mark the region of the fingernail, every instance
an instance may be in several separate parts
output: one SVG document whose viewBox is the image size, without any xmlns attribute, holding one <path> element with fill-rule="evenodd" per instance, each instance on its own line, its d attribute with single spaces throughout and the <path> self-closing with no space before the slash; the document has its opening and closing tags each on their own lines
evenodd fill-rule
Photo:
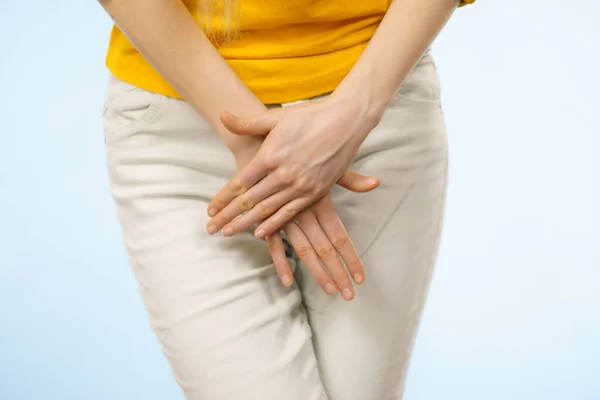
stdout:
<svg viewBox="0 0 600 400">
<path fill-rule="evenodd" d="M 346 301 L 352 300 L 353 296 L 353 292 L 350 289 L 346 288 L 344 290 L 343 288 L 342 296 Z"/>
<path fill-rule="evenodd" d="M 354 275 L 354 280 L 357 284 L 361 284 L 363 282 L 364 278 L 363 274 L 357 273 Z"/>
<path fill-rule="evenodd" d="M 370 178 L 369 180 L 368 178 L 368 183 L 372 185 L 374 185 L 378 184 L 379 180 L 380 179 L 374 178 Z"/>
<path fill-rule="evenodd" d="M 226 237 L 233 236 L 234 234 L 234 230 L 232 228 L 228 227 L 227 227 L 222 230 L 222 235 Z"/>
<path fill-rule="evenodd" d="M 293 283 L 288 275 L 284 275 L 283 277 L 282 275 L 282 281 L 285 286 L 289 286 Z"/>
<path fill-rule="evenodd" d="M 218 230 L 216 226 L 212 224 L 210 224 L 207 226 L 207 230 L 210 235 L 215 234 Z"/>
<path fill-rule="evenodd" d="M 212 208 L 208 210 L 208 215 L 209 217 L 213 217 L 217 214 L 217 210 L 214 208 Z"/>
<path fill-rule="evenodd" d="M 327 283 L 325 286 L 325 292 L 330 295 L 334 293 L 336 291 L 336 287 L 331 283 Z"/>
<path fill-rule="evenodd" d="M 261 229 L 262 230 L 257 231 L 255 234 L 255 236 L 259 239 L 263 239 L 265 236 L 265 231 Z"/>
</svg>

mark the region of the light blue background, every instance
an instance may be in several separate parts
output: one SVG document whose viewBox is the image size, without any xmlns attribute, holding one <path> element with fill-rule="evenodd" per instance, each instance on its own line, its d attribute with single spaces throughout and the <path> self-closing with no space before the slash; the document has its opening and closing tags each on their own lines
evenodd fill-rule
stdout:
<svg viewBox="0 0 600 400">
<path fill-rule="evenodd" d="M 451 146 L 451 180 L 443 245 L 409 376 L 406 400 L 600 400 L 600 119 L 600 1 L 531 0 L 511 1 L 479 0 L 477 5 L 459 10 L 434 47 L 443 84 L 443 95 Z M 126 258 L 108 186 L 101 123 L 102 100 L 106 74 L 103 64 L 110 22 L 95 0 L 19 1 L 0 0 L 0 377 L 0 398 L 6 400 L 54 399 L 115 400 L 183 399 L 149 326 Z"/>
</svg>

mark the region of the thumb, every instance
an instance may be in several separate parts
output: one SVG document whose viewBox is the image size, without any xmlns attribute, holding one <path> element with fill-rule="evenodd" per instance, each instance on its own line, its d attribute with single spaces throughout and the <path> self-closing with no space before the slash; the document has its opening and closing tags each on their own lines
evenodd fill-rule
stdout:
<svg viewBox="0 0 600 400">
<path fill-rule="evenodd" d="M 273 114 L 268 111 L 257 116 L 238 116 L 223 110 L 220 115 L 221 122 L 222 122 L 226 129 L 235 134 L 242 135 L 267 135 L 275 126 L 277 122 L 277 118 Z"/>
<path fill-rule="evenodd" d="M 372 191 L 380 185 L 380 180 L 378 177 L 370 176 L 366 176 L 356 172 L 352 170 L 347 170 L 341 178 L 337 182 L 337 184 L 349 190 L 356 192 L 362 193 Z"/>
</svg>

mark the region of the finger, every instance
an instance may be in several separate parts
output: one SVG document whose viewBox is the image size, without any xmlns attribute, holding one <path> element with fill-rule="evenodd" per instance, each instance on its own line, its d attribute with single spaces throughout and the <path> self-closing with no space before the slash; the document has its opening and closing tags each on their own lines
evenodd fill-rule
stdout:
<svg viewBox="0 0 600 400">
<path fill-rule="evenodd" d="M 366 176 L 352 170 L 347 170 L 341 178 L 337 182 L 337 184 L 349 190 L 356 192 L 362 193 L 367 192 L 373 190 L 379 186 L 380 182 L 379 177 L 370 176 Z"/>
<path fill-rule="evenodd" d="M 323 230 L 314 214 L 305 212 L 299 215 L 296 222 L 310 242 L 316 253 L 319 258 L 327 268 L 330 274 L 340 291 L 344 299 L 350 302 L 354 297 L 354 289 L 344 266 L 341 261 L 335 248 Z"/>
<path fill-rule="evenodd" d="M 294 193 L 290 190 L 285 190 L 286 186 L 274 179 L 268 177 L 259 182 L 245 193 L 237 197 L 207 223 L 207 228 L 216 232 L 221 229 L 223 235 L 229 237 L 247 229 L 254 223 L 262 221 L 277 211 L 281 206 L 294 199 Z M 267 215 L 261 219 L 251 218 L 244 218 L 239 221 L 235 218 L 250 210 L 260 203 L 263 208 L 262 201 L 270 198 L 270 202 L 262 209 L 264 213 L 271 210 L 271 214 Z M 234 224 L 229 224 L 233 221 L 237 222 Z M 271 196 L 272 192 L 276 194 Z M 277 230 L 273 230 L 270 234 Z"/>
<path fill-rule="evenodd" d="M 267 135 L 275 126 L 277 124 L 278 118 L 275 112 L 269 111 L 257 116 L 238 116 L 223 110 L 220 115 L 221 122 L 232 133 L 240 135 Z"/>
<path fill-rule="evenodd" d="M 272 235 L 267 237 L 266 240 L 268 248 L 273 260 L 275 268 L 284 286 L 290 286 L 293 282 L 293 275 L 286 256 L 282 238 L 279 232 L 277 232 Z"/>
<path fill-rule="evenodd" d="M 235 198 L 243 194 L 249 189 L 266 176 L 268 172 L 263 166 L 260 160 L 255 156 L 249 163 L 230 180 L 227 183 L 212 199 L 207 208 L 208 215 L 211 217 L 215 216 Z M 211 232 L 215 234 L 218 230 Z"/>
<path fill-rule="evenodd" d="M 302 231 L 293 221 L 285 225 L 283 229 L 290 241 L 297 255 L 302 261 L 313 277 L 318 285 L 328 294 L 331 295 L 337 291 L 337 287 L 332 279 L 325 270 L 320 260 L 310 242 Z"/>
<path fill-rule="evenodd" d="M 294 190 L 291 189 L 287 190 L 281 191 L 261 201 L 244 214 L 223 226 L 222 231 L 224 236 L 232 236 L 238 233 L 245 231 L 255 224 L 258 224 L 267 219 L 276 212 L 280 208 L 294 198 L 295 194 Z M 265 236 L 258 235 L 256 236 L 260 239 Z M 227 211 L 227 207 L 224 211 L 223 212 Z"/>
<path fill-rule="evenodd" d="M 328 196 L 327 201 L 321 201 L 314 205 L 312 209 L 320 225 L 344 262 L 349 272 L 355 283 L 360 284 L 364 283 L 365 275 L 364 266 L 355 248 L 349 235 L 337 213 L 334 205 Z"/>
<path fill-rule="evenodd" d="M 276 211 L 276 213 L 260 224 L 255 231 L 255 236 L 260 239 L 275 232 L 301 212 L 309 207 L 313 202 L 313 200 L 306 198 L 297 198 L 287 203 Z"/>
</svg>

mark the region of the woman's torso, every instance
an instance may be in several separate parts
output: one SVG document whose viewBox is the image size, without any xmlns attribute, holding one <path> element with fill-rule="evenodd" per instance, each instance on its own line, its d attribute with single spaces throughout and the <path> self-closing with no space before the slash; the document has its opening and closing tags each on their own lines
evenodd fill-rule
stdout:
<svg viewBox="0 0 600 400">
<path fill-rule="evenodd" d="M 377 28 L 389 6 L 390 0 L 367 1 L 363 0 L 242 0 L 239 16 L 239 26 L 242 33 L 241 38 L 218 48 L 221 54 L 241 79 L 263 103 L 282 103 L 312 97 L 333 90 L 353 66 Z M 140 88 L 174 97 L 181 97 L 143 58 L 118 28 L 114 26 L 106 62 L 108 67 L 115 76 Z"/>
</svg>

